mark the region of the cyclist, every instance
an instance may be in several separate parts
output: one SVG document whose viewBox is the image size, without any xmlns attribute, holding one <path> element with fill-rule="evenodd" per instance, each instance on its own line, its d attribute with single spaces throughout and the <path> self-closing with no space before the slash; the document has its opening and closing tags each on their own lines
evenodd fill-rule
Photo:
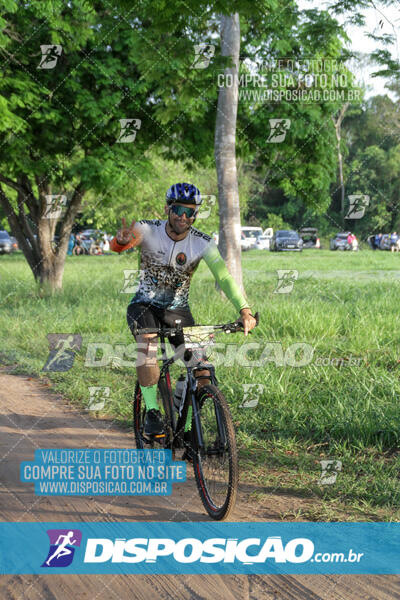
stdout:
<svg viewBox="0 0 400 600">
<path fill-rule="evenodd" d="M 130 227 L 122 218 L 122 227 L 111 242 L 110 247 L 112 251 L 121 252 L 135 246 L 140 246 L 139 262 L 140 276 L 139 286 L 128 307 L 126 319 L 133 334 L 134 320 L 140 328 L 152 328 L 161 326 L 174 327 L 176 318 L 180 320 L 183 328 L 195 324 L 188 302 L 190 281 L 201 259 L 204 259 L 219 285 L 239 313 L 245 335 L 257 325 L 248 303 L 227 268 L 212 238 L 192 226 L 197 216 L 202 200 L 199 190 L 193 185 L 188 183 L 176 183 L 167 190 L 165 208 L 166 220 L 150 220 L 132 221 Z M 144 431 L 145 436 L 163 435 L 163 424 L 156 397 L 160 369 L 156 360 L 157 348 L 157 337 L 153 334 L 137 335 L 138 348 L 137 375 L 146 408 Z M 209 374 L 209 370 L 196 371 L 197 377 L 202 376 L 198 382 L 199 386 L 209 382 L 204 377 Z M 169 341 L 175 348 L 182 345 L 183 341 L 179 336 L 170 336 Z M 190 431 L 192 415 L 188 414 L 185 431 Z"/>
</svg>

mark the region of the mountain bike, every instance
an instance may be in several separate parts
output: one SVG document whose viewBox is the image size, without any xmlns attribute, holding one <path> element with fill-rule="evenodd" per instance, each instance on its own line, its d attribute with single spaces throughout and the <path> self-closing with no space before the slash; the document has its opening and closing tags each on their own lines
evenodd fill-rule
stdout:
<svg viewBox="0 0 400 600">
<path fill-rule="evenodd" d="M 163 434 L 149 438 L 144 435 L 144 423 L 146 411 L 139 383 L 136 383 L 133 406 L 133 422 L 137 448 L 153 447 L 156 442 L 166 449 L 171 449 L 174 457 L 176 449 L 185 449 L 185 458 L 192 462 L 198 491 L 204 507 L 211 518 L 218 520 L 226 519 L 234 508 L 237 492 L 239 475 L 237 450 L 234 426 L 227 401 L 219 389 L 214 366 L 207 361 L 206 349 L 214 344 L 215 333 L 232 333 L 244 330 L 242 324 L 238 321 L 219 325 L 197 325 L 189 327 L 182 327 L 177 319 L 175 328 L 133 328 L 134 336 L 149 333 L 155 334 L 160 338 L 162 353 L 160 375 L 158 383 L 157 398 L 164 425 Z M 169 367 L 180 358 L 184 360 L 186 371 L 185 381 L 178 409 L 175 408 Z M 166 353 L 166 337 L 176 335 L 183 336 L 184 346 L 170 358 Z M 189 408 L 192 407 L 191 432 L 184 432 Z M 202 386 L 197 385 L 200 379 L 211 380 Z M 197 372 L 207 370 L 209 374 L 195 376 Z M 259 316 L 257 312 L 255 317 L 258 326 Z"/>
</svg>

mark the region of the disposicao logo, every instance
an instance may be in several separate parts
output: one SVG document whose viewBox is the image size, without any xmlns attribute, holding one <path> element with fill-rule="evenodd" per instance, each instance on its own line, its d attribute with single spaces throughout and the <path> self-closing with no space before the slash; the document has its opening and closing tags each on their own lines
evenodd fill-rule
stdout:
<svg viewBox="0 0 400 600">
<path fill-rule="evenodd" d="M 41 567 L 66 567 L 70 565 L 74 559 L 75 548 L 80 546 L 82 538 L 82 531 L 75 529 L 51 529 L 47 531 L 50 542 L 50 547 L 47 557 Z"/>
<path fill-rule="evenodd" d="M 84 563 L 104 563 L 110 560 L 114 563 L 133 563 L 148 562 L 155 563 L 159 557 L 165 557 L 169 556 L 179 563 L 193 563 L 198 561 L 202 563 L 232 563 L 236 560 L 245 564 L 264 563 L 267 559 L 271 559 L 278 563 L 302 563 L 307 561 L 312 557 L 314 550 L 314 545 L 312 541 L 306 538 L 291 539 L 284 547 L 280 536 L 270 536 L 264 542 L 259 538 L 248 538 L 243 540 L 222 538 L 211 538 L 204 541 L 194 538 L 185 538 L 178 541 L 168 538 L 134 538 L 130 539 L 122 538 L 117 539 L 91 538 L 87 540 Z M 248 553 L 250 547 L 254 550 Z"/>
</svg>

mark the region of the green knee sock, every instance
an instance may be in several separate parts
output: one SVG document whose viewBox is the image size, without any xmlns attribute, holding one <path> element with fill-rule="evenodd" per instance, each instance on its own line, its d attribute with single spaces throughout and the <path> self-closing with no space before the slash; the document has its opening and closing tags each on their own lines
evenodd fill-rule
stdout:
<svg viewBox="0 0 400 600">
<path fill-rule="evenodd" d="M 150 386 L 144 386 L 140 385 L 140 387 L 147 411 L 154 409 L 159 410 L 157 399 L 157 384 Z"/>
<path fill-rule="evenodd" d="M 184 430 L 186 432 L 191 430 L 192 424 L 192 406 L 189 406 L 188 411 L 187 417 Z"/>
</svg>

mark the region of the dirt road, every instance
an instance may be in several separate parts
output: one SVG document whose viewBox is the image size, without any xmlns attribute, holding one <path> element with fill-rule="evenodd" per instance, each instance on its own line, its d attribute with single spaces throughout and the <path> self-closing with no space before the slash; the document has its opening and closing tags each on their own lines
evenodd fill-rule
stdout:
<svg viewBox="0 0 400 600">
<path fill-rule="evenodd" d="M 134 448 L 133 436 L 117 427 L 109 420 L 95 420 L 86 412 L 75 409 L 66 400 L 51 392 L 43 383 L 25 376 L 14 376 L 7 373 L 5 368 L 0 368 L 0 520 L 5 521 L 109 521 L 203 521 L 208 519 L 204 512 L 191 473 L 185 484 L 175 484 L 172 497 L 45 497 L 33 495 L 33 485 L 19 482 L 19 463 L 24 460 L 33 460 L 34 450 L 40 448 Z M 28 575 L 10 576 L 2 575 L 0 579 L 0 598 L 6 600 L 63 600 L 78 598 L 90 600 L 129 599 L 232 600 L 236 599 L 305 600 L 386 600 L 400 598 L 400 576 L 257 576 L 233 575 L 173 576 L 159 575 L 149 576 L 127 575 Z M 271 496 L 267 509 L 249 501 L 248 495 L 254 488 L 242 486 L 232 521 L 276 521 L 284 503 L 289 511 L 296 507 L 297 497 Z"/>
</svg>

